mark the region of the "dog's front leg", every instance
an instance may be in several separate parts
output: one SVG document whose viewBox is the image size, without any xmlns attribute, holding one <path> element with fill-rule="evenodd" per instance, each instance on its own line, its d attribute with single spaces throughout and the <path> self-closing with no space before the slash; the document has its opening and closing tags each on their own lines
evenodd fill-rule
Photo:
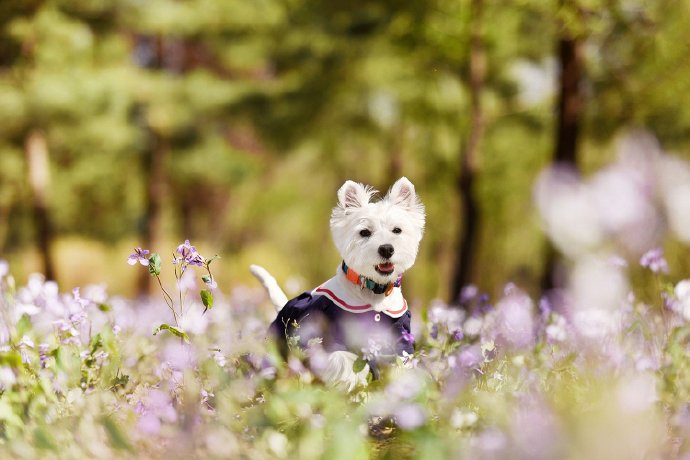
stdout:
<svg viewBox="0 0 690 460">
<path fill-rule="evenodd" d="M 345 391 L 350 392 L 359 386 L 367 387 L 367 377 L 370 371 L 369 365 L 365 364 L 363 368 L 359 372 L 355 372 L 353 368 L 354 364 L 358 357 L 356 354 L 346 351 L 335 351 L 329 355 L 327 365 L 322 375 L 324 381 L 330 386 Z"/>
</svg>

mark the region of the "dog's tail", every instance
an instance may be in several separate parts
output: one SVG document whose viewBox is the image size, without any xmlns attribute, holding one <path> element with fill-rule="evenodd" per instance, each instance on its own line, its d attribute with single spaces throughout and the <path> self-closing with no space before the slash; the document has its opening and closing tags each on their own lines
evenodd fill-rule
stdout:
<svg viewBox="0 0 690 460">
<path fill-rule="evenodd" d="M 271 302 L 275 307 L 278 313 L 288 301 L 287 297 L 278 284 L 276 280 L 267 270 L 260 266 L 256 265 L 250 265 L 250 271 L 261 283 L 267 292 Z"/>
</svg>

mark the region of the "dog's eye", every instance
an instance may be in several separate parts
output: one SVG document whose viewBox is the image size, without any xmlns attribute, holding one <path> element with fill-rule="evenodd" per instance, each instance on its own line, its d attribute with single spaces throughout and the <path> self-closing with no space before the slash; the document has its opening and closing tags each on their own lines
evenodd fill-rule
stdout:
<svg viewBox="0 0 690 460">
<path fill-rule="evenodd" d="M 370 237 L 371 235 L 371 231 L 367 229 L 364 229 L 359 232 L 360 236 L 365 237 Z"/>
<path fill-rule="evenodd" d="M 402 229 L 398 227 L 396 227 L 391 231 L 395 234 L 399 234 L 402 233 Z"/>
</svg>

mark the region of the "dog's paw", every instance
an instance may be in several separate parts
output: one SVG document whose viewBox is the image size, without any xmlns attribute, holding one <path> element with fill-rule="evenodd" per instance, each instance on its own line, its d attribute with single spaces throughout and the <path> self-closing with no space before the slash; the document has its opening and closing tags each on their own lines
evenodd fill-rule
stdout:
<svg viewBox="0 0 690 460">
<path fill-rule="evenodd" d="M 322 375 L 323 380 L 331 387 L 344 391 L 351 392 L 358 387 L 366 387 L 368 383 L 367 378 L 370 371 L 369 365 L 365 364 L 361 371 L 355 372 L 353 368 L 354 364 L 358 357 L 356 354 L 346 351 L 336 351 L 329 355 L 327 365 Z"/>
</svg>

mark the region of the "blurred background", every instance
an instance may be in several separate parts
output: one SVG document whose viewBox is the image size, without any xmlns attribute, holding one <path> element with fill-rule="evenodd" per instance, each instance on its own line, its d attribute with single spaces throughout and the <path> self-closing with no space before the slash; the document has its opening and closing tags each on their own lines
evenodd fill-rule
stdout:
<svg viewBox="0 0 690 460">
<path fill-rule="evenodd" d="M 687 158 L 690 151 L 690 3 L 683 0 L 553 0 L 411 0 L 407 2 L 343 0 L 7 0 L 0 2 L 0 258 L 7 259 L 21 284 L 32 271 L 40 271 L 66 288 L 106 282 L 111 293 L 133 296 L 147 291 L 148 277 L 125 262 L 135 245 L 167 256 L 186 238 L 205 256 L 221 255 L 214 268 L 221 290 L 250 281 L 247 266 L 254 262 L 268 267 L 291 293 L 310 288 L 331 276 L 340 260 L 329 237 L 328 220 L 339 187 L 346 178 L 369 184 L 384 192 L 402 174 L 412 179 L 427 209 L 427 230 L 417 263 L 405 281 L 408 299 L 455 301 L 462 286 L 471 283 L 492 294 L 510 280 L 533 293 L 551 285 L 556 255 L 545 239 L 533 201 L 533 185 L 540 171 L 557 160 L 587 175 L 614 160 L 617 140 L 627 131 L 643 127 L 657 137 L 664 148 Z M 670 264 L 688 270 L 688 251 L 672 240 L 665 242 Z"/>
</svg>

